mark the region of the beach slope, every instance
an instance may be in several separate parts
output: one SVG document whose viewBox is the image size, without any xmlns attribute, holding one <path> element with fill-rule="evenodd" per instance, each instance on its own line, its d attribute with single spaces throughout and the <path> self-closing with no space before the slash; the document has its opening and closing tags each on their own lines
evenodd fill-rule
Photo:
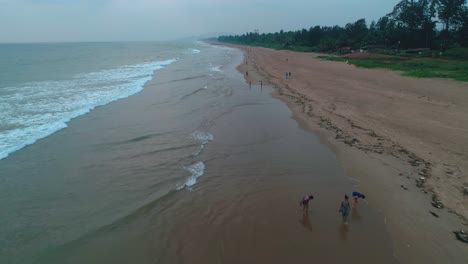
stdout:
<svg viewBox="0 0 468 264">
<path fill-rule="evenodd" d="M 321 54 L 273 50 L 264 48 L 230 45 L 242 49 L 245 54 L 245 60 L 237 69 L 245 75 L 247 81 L 256 84 L 261 81 L 276 87 L 274 95 L 286 102 L 301 125 L 322 135 L 322 140 L 334 150 L 338 158 L 349 174 L 360 182 L 360 187 L 372 196 L 371 203 L 382 211 L 394 239 L 395 255 L 404 262 L 425 260 L 434 263 L 451 260 L 455 263 L 468 260 L 468 252 L 465 245 L 455 239 L 452 231 L 464 227 L 468 214 L 468 207 L 466 189 L 468 182 L 466 174 L 468 167 L 468 83 L 442 79 L 420 79 L 401 76 L 399 72 L 386 70 L 360 68 L 340 62 L 324 61 L 317 57 Z M 445 205 L 443 210 L 435 207 L 441 204 Z"/>
</svg>

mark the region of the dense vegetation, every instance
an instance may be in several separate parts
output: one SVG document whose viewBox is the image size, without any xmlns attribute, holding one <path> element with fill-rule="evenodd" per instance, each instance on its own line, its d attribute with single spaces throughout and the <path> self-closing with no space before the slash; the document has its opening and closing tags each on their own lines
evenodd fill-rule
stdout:
<svg viewBox="0 0 468 264">
<path fill-rule="evenodd" d="M 455 80 L 468 82 L 468 60 L 443 60 L 427 58 L 421 58 L 415 59 L 411 57 L 391 56 L 380 56 L 358 57 L 351 58 L 340 56 L 320 56 L 320 58 L 333 61 L 340 61 L 355 65 L 356 66 L 366 68 L 383 68 L 402 71 L 402 75 L 422 78 L 426 77 L 439 78 L 450 78 Z"/>
<path fill-rule="evenodd" d="M 322 26 L 317 26 L 297 31 L 270 33 L 251 32 L 238 36 L 219 36 L 218 41 L 239 44 L 261 46 L 277 49 L 285 49 L 299 51 L 323 52 L 345 54 L 365 50 L 373 53 L 367 55 L 360 53 L 343 56 L 321 56 L 322 59 L 337 61 L 341 61 L 361 67 L 372 68 L 384 68 L 402 71 L 403 75 L 417 77 L 429 77 L 450 78 L 461 81 L 468 81 L 468 13 L 467 0 L 402 0 L 394 8 L 392 12 L 380 18 L 377 22 L 373 21 L 368 25 L 365 19 L 360 19 L 353 23 L 348 23 L 344 27 L 336 26 L 332 27 Z"/>
<path fill-rule="evenodd" d="M 338 26 L 331 27 L 325 26 L 317 26 L 296 31 L 269 33 L 250 32 L 242 35 L 230 36 L 219 36 L 218 41 L 240 44 L 263 46 L 279 49 L 287 49 L 299 51 L 313 51 L 330 52 L 341 51 L 344 46 L 353 49 L 372 49 L 393 50 L 402 50 L 420 48 L 445 51 L 450 48 L 459 47 L 468 47 L 468 13 L 467 0 L 403 0 L 394 7 L 392 12 L 380 18 L 377 22 L 373 21 L 368 26 L 365 19 L 360 19 L 353 23 L 348 23 L 344 27 Z"/>
</svg>

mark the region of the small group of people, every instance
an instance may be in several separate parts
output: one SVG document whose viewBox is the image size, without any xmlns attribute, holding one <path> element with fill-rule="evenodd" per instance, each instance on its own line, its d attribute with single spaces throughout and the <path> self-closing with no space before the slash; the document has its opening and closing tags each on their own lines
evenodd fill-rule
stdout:
<svg viewBox="0 0 468 264">
<path fill-rule="evenodd" d="M 285 78 L 287 79 L 291 79 L 291 72 L 285 72 Z"/>
<path fill-rule="evenodd" d="M 349 198 L 347 194 L 345 194 L 344 199 L 340 204 L 339 213 L 341 213 L 343 221 L 344 224 L 348 224 L 348 219 L 350 212 L 351 206 L 349 202 Z M 308 209 L 309 201 L 313 200 L 315 196 L 311 195 L 305 195 L 299 203 L 303 210 L 303 211 L 307 211 Z M 354 207 L 356 207 L 358 203 L 358 199 L 365 199 L 366 197 L 365 195 L 359 192 L 355 191 L 354 190 L 351 194 L 353 198 L 354 202 Z"/>
</svg>

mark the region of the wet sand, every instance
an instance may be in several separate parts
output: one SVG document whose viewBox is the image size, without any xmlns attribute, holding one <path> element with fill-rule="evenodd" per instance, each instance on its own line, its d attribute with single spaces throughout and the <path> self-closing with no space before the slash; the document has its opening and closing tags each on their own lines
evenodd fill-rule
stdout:
<svg viewBox="0 0 468 264">
<path fill-rule="evenodd" d="M 218 97 L 216 105 L 223 105 L 221 112 L 214 111 L 206 122 L 214 138 L 196 159 L 206 163 L 205 173 L 193 187 L 175 192 L 138 210 L 121 226 L 111 233 L 104 233 L 83 247 L 73 248 L 69 254 L 75 257 L 71 264 L 79 261 L 124 263 L 135 261 L 142 263 L 295 263 L 303 262 L 396 263 L 389 236 L 385 227 L 383 215 L 364 202 L 353 213 L 348 227 L 342 224 L 338 210 L 342 195 L 358 188 L 356 181 L 348 178 L 337 162 L 333 153 L 313 134 L 300 127 L 285 104 L 271 97 L 272 87 L 256 85 L 249 87 L 235 69 L 242 59 L 242 54 L 234 52 L 225 65 L 219 67 L 223 72 L 214 76 L 215 80 L 208 88 L 226 91 L 225 96 Z M 312 193 L 317 197 L 310 205 L 310 213 L 304 214 L 297 203 L 305 193 Z M 91 252 L 96 245 L 101 248 L 106 244 L 104 252 L 113 251 L 113 257 L 85 254 L 85 258 L 78 253 Z"/>
<path fill-rule="evenodd" d="M 324 263 L 396 263 L 391 237 L 385 225 L 385 217 L 373 203 L 362 202 L 352 213 L 349 226 L 342 225 L 338 208 L 344 194 L 356 190 L 366 191 L 359 180 L 351 178 L 339 164 L 335 155 L 316 134 L 310 132 L 295 119 L 287 105 L 271 96 L 274 91 L 270 86 L 248 85 L 236 69 L 243 59 L 242 51 L 200 46 L 200 53 L 158 71 L 141 93 L 99 108 L 70 122 L 69 127 L 15 153 L 1 161 L 2 185 L 11 194 L 3 191 L 2 212 L 15 222 L 7 222 L 0 229 L 6 238 L 14 236 L 19 243 L 1 249 L 0 262 L 11 263 L 287 263 L 319 262 Z M 189 166 L 201 162 L 206 166 L 194 186 L 179 187 L 191 177 Z M 192 136 L 194 131 L 210 132 L 214 140 L 205 143 L 203 148 Z M 313 194 L 316 198 L 310 205 L 308 214 L 303 214 L 298 201 L 306 194 Z"/>
<path fill-rule="evenodd" d="M 468 157 L 468 84 L 449 80 L 408 78 L 387 70 L 363 69 L 342 63 L 323 61 L 317 58 L 318 54 L 279 51 L 262 48 L 228 45 L 244 50 L 245 60 L 238 68 L 249 83 L 257 84 L 261 81 L 275 86 L 274 96 L 286 102 L 301 126 L 319 133 L 322 141 L 331 147 L 348 174 L 360 181 L 360 186 L 365 193 L 370 195 L 369 203 L 382 212 L 391 236 L 396 258 L 403 263 L 466 263 L 468 259 L 468 247 L 457 240 L 452 232 L 465 226 L 468 209 L 467 196 L 463 194 L 463 186 L 467 185 Z M 436 195 L 449 209 L 440 210 L 431 206 L 431 195 Z M 417 187 L 415 180 L 421 177 L 428 179 L 422 188 Z M 292 79 L 286 79 L 284 72 L 292 72 Z M 436 213 L 439 217 L 434 217 L 430 212 Z"/>
<path fill-rule="evenodd" d="M 296 263 L 304 262 L 353 263 L 396 263 L 382 215 L 364 202 L 355 210 L 348 226 L 342 224 L 338 210 L 341 197 L 355 188 L 356 182 L 349 179 L 337 163 L 332 152 L 320 142 L 319 138 L 299 128 L 295 120 L 289 118 L 291 114 L 282 103 L 270 97 L 271 88 L 255 85 L 250 89 L 240 84 L 234 96 L 240 106 L 217 120 L 211 131 L 216 137 L 203 156 L 208 160 L 206 174 L 194 188 L 192 193 L 183 199 L 187 205 L 171 219 L 176 219 L 165 258 L 160 259 L 162 263 Z M 309 193 L 314 194 L 316 198 L 310 205 L 310 211 L 304 214 L 298 204 L 301 196 Z"/>
<path fill-rule="evenodd" d="M 322 144 L 317 136 L 301 128 L 286 105 L 270 95 L 273 90 L 268 86 L 253 85 L 249 87 L 235 68 L 242 60 L 240 52 L 222 68 L 217 89 L 230 87 L 229 96 L 218 101 L 226 108 L 208 121 L 211 125 L 209 130 L 215 138 L 197 159 L 206 162 L 205 173 L 193 187 L 174 193 L 136 213 L 139 217 L 131 220 L 115 234 L 102 236 L 96 241 L 118 240 L 113 246 L 124 253 L 129 245 L 145 245 L 126 256 L 114 255 L 112 261 L 123 262 L 138 259 L 142 263 L 156 262 L 161 263 L 298 263 L 302 262 L 355 263 L 397 263 L 384 222 L 384 218 L 376 209 L 364 202 L 354 211 L 348 226 L 342 224 L 338 210 L 341 199 L 344 194 L 360 188 L 358 182 L 348 177 L 340 167 L 332 151 Z M 317 197 L 310 205 L 310 211 L 305 215 L 297 204 L 302 196 L 310 192 Z M 92 248 L 97 241 L 86 246 Z"/>
</svg>

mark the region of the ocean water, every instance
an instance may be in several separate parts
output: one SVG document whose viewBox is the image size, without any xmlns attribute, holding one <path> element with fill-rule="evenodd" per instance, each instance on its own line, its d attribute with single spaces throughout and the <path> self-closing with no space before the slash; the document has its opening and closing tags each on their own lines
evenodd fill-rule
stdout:
<svg viewBox="0 0 468 264">
<path fill-rule="evenodd" d="M 240 50 L 214 46 L 202 42 L 148 43 L 97 43 L 0 45 L 0 263 L 25 264 L 106 263 L 252 263 L 343 262 L 354 259 L 362 263 L 392 263 L 392 255 L 381 216 L 363 205 L 359 212 L 364 216 L 355 218 L 350 231 L 342 229 L 335 209 L 343 193 L 354 187 L 337 163 L 331 151 L 321 144 L 319 139 L 298 126 L 286 105 L 270 96 L 271 88 L 257 84 L 247 85 L 235 68 L 243 60 Z M 312 220 L 305 217 L 297 206 L 297 200 L 309 191 L 315 195 Z"/>
<path fill-rule="evenodd" d="M 0 159 L 57 131 L 66 127 L 66 123 L 73 118 L 87 113 L 96 107 L 130 96 L 140 91 L 145 83 L 152 78 L 154 72 L 176 61 L 178 57 L 199 52 L 195 49 L 187 50 L 176 45 L 164 45 L 152 43 L 85 43 L 83 44 L 42 44 L 0 45 Z"/>
<path fill-rule="evenodd" d="M 219 66 L 229 61 L 229 49 L 214 47 L 201 42 L 147 43 L 62 43 L 40 44 L 0 44 L 0 205 L 4 209 L 0 214 L 0 263 L 49 263 L 47 252 L 68 244 L 127 216 L 137 209 L 174 191 L 191 190 L 205 171 L 205 161 L 196 159 L 215 137 L 209 132 L 211 115 L 219 115 L 219 110 L 212 112 L 209 105 L 226 95 L 224 88 L 215 89 L 210 82 L 222 82 Z M 143 91 L 145 84 L 152 95 L 137 95 Z M 156 117 L 167 114 L 172 117 Z M 101 112 L 111 111 L 108 116 Z M 195 117 L 186 117 L 197 112 Z M 118 106 L 122 101 L 126 106 Z"/>
</svg>

